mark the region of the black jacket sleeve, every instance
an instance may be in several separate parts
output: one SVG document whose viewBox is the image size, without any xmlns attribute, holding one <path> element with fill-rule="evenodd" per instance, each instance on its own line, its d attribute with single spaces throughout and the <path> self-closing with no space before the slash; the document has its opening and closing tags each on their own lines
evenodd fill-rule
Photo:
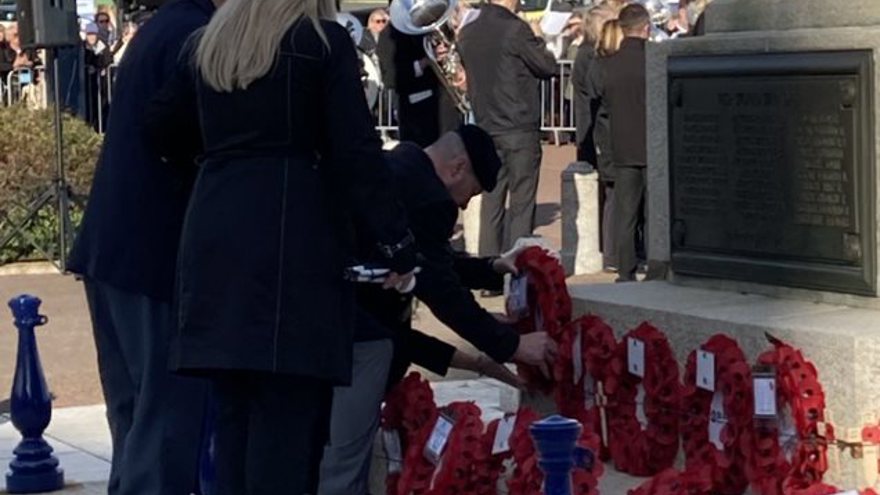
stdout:
<svg viewBox="0 0 880 495">
<path fill-rule="evenodd" d="M 448 239 L 449 233 L 439 226 L 444 223 L 438 221 L 448 205 L 437 203 L 436 207 L 426 206 L 415 212 L 411 212 L 412 227 L 418 241 L 422 270 L 418 277 L 414 294 L 426 304 L 437 318 L 451 329 L 497 362 L 506 362 L 511 359 L 519 344 L 519 335 L 512 326 L 500 323 L 488 312 L 478 304 L 470 290 L 465 286 L 456 272 L 454 254 Z"/>
<path fill-rule="evenodd" d="M 513 39 L 516 44 L 515 46 L 517 55 L 522 59 L 528 69 L 532 72 L 535 77 L 542 79 L 549 79 L 557 75 L 558 66 L 552 53 L 546 47 L 545 41 L 534 34 L 529 26 L 524 22 L 518 22 L 516 26 L 517 32 Z"/>
<path fill-rule="evenodd" d="M 482 289 L 491 290 L 501 290 L 503 286 L 504 277 L 492 269 L 492 262 L 498 258 L 492 257 L 472 257 L 464 253 L 458 252 L 454 252 L 453 257 L 454 269 L 464 286 L 472 290 Z"/>
<path fill-rule="evenodd" d="M 412 235 L 408 232 L 405 211 L 393 192 L 391 172 L 384 163 L 381 143 L 368 107 L 360 78 L 358 61 L 355 50 L 347 31 L 340 26 L 326 31 L 332 46 L 325 64 L 324 99 L 327 105 L 322 133 L 328 141 L 322 146 L 321 152 L 327 163 L 339 170 L 336 176 L 345 181 L 344 185 L 354 218 L 377 243 L 380 251 L 385 255 L 387 266 L 397 273 L 407 273 L 415 267 L 415 252 Z"/>
<path fill-rule="evenodd" d="M 593 132 L 595 124 L 593 117 L 593 102 L 595 101 L 590 90 L 589 77 L 591 68 L 595 59 L 590 53 L 591 48 L 583 46 L 579 48 L 573 67 L 572 80 L 573 87 L 576 123 L 577 160 L 589 162 L 595 168 L 597 159 Z"/>
<path fill-rule="evenodd" d="M 192 44 L 186 44 L 179 56 L 178 62 L 165 85 L 151 101 L 146 110 L 144 117 L 144 136 L 150 146 L 165 162 L 177 167 L 195 167 L 196 157 L 203 152 L 203 144 L 199 122 L 194 73 L 191 61 L 192 51 Z"/>
<path fill-rule="evenodd" d="M 438 375 L 445 376 L 449 369 L 456 348 L 448 343 L 414 329 L 410 331 L 399 332 L 395 338 L 395 357 L 420 366 Z"/>
</svg>

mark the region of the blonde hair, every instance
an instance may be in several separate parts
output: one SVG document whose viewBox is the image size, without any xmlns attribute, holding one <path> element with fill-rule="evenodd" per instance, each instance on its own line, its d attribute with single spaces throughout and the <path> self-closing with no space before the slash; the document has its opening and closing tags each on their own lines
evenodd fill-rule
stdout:
<svg viewBox="0 0 880 495">
<path fill-rule="evenodd" d="M 606 21 L 602 28 L 600 37 L 597 46 L 597 53 L 602 57 L 607 57 L 615 54 L 619 49 L 624 37 L 624 33 L 617 18 Z"/>
<path fill-rule="evenodd" d="M 318 19 L 334 20 L 336 16 L 335 0 L 226 0 L 216 12 L 202 34 L 195 52 L 195 62 L 201 76 L 207 85 L 217 91 L 230 92 L 239 89 L 243 90 L 269 72 L 276 61 L 282 40 L 293 24 L 305 15 L 311 21 L 322 40 L 328 42 Z"/>
<path fill-rule="evenodd" d="M 601 37 L 603 25 L 609 20 L 617 16 L 617 10 L 607 5 L 602 5 L 591 8 L 584 17 L 583 22 L 583 26 L 584 44 L 589 45 L 596 48 Z"/>
</svg>

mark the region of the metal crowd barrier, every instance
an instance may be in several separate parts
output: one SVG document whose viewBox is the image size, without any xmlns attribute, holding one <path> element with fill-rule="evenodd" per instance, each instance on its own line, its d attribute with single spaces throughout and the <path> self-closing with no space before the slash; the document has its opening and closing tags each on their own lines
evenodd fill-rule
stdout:
<svg viewBox="0 0 880 495">
<path fill-rule="evenodd" d="M 21 68 L 11 71 L 4 82 L 0 86 L 0 101 L 9 106 L 25 101 L 34 108 L 44 109 L 47 105 L 47 96 L 45 78 L 45 68 L 41 66 L 31 68 Z"/>
<path fill-rule="evenodd" d="M 560 61 L 558 73 L 553 79 L 541 82 L 541 131 L 552 134 L 554 143 L 558 145 L 563 141 L 562 134 L 575 132 L 575 115 L 573 102 L 572 73 L 573 61 Z M 396 115 L 396 94 L 391 90 L 381 89 L 373 111 L 376 121 L 376 129 L 384 135 L 395 134 L 398 130 Z M 117 69 L 115 64 L 95 74 L 98 79 L 97 88 L 107 88 L 96 93 L 97 109 L 102 109 L 112 103 L 112 89 Z M 96 115 L 98 132 L 103 132 L 106 125 L 106 111 L 98 111 Z"/>
</svg>

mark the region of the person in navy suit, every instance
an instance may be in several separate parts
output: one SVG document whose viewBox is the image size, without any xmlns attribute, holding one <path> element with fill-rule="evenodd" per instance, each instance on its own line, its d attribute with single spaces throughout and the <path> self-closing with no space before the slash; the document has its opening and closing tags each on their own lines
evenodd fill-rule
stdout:
<svg viewBox="0 0 880 495">
<path fill-rule="evenodd" d="M 113 444 L 113 457 L 108 489 L 110 495 L 149 494 L 185 495 L 197 491 L 199 449 L 207 392 L 206 383 L 199 379 L 175 376 L 168 371 L 168 348 L 174 322 L 171 304 L 180 231 L 194 175 L 190 168 L 171 166 L 148 148 L 141 132 L 146 106 L 173 73 L 186 38 L 208 22 L 216 6 L 209 0 L 174 0 L 164 5 L 133 39 L 118 72 L 109 124 L 81 229 L 70 256 L 69 269 L 83 278 L 92 320 L 100 373 Z"/>
</svg>

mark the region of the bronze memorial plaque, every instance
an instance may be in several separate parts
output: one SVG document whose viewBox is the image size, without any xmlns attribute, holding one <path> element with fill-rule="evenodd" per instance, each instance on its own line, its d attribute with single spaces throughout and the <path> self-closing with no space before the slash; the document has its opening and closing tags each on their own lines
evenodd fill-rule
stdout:
<svg viewBox="0 0 880 495">
<path fill-rule="evenodd" d="M 670 168 L 672 267 L 675 273 L 876 296 L 875 173 L 873 114 L 873 70 L 870 51 L 854 51 L 669 58 Z"/>
</svg>

